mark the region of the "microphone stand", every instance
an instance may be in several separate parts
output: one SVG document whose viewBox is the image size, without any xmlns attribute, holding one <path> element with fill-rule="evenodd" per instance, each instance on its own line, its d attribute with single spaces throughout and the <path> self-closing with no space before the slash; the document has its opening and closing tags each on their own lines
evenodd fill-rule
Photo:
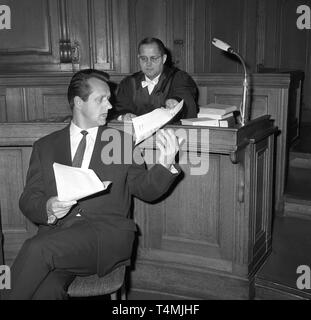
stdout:
<svg viewBox="0 0 311 320">
<path fill-rule="evenodd" d="M 246 65 L 244 60 L 238 53 L 233 50 L 228 51 L 236 56 L 237 56 L 242 64 L 244 71 L 243 91 L 242 102 L 242 108 L 240 108 L 241 118 L 241 125 L 244 126 L 249 119 L 248 118 L 249 116 L 248 103 L 247 99 L 249 86 L 248 75 Z"/>
<path fill-rule="evenodd" d="M 247 100 L 249 86 L 248 75 L 246 65 L 244 59 L 236 52 L 235 52 L 231 46 L 224 42 L 215 38 L 214 38 L 212 42 L 213 45 L 219 49 L 224 50 L 222 51 L 228 52 L 238 57 L 238 58 L 242 64 L 244 71 L 243 91 L 242 102 L 242 109 L 240 105 L 241 123 L 242 127 L 243 126 L 248 122 L 249 118 L 249 114 L 248 99 Z"/>
</svg>

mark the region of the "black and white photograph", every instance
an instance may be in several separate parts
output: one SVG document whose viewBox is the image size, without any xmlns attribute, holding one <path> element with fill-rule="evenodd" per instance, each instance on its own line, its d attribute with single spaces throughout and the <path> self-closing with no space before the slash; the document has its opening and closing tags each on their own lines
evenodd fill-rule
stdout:
<svg viewBox="0 0 311 320">
<path fill-rule="evenodd" d="M 110 318 L 157 319 L 165 318 L 196 319 L 207 313 L 207 301 L 311 300 L 311 0 L 0 0 L 0 306 L 8 300 L 46 300 L 99 301 Z"/>
</svg>

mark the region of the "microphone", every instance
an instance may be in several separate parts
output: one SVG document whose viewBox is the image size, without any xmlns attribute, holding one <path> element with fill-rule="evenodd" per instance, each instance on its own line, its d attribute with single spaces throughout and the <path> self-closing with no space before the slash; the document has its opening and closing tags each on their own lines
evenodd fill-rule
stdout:
<svg viewBox="0 0 311 320">
<path fill-rule="evenodd" d="M 216 38 L 213 38 L 212 43 L 213 45 L 219 49 L 229 53 L 233 54 L 238 57 L 242 64 L 244 71 L 243 92 L 242 105 L 242 109 L 240 106 L 241 122 L 242 126 L 246 125 L 245 124 L 248 120 L 249 113 L 249 109 L 247 100 L 248 86 L 248 77 L 246 65 L 244 59 L 236 52 L 233 49 L 230 45 Z"/>
<path fill-rule="evenodd" d="M 226 51 L 230 53 L 233 53 L 233 51 L 232 47 L 228 44 L 216 38 L 215 37 L 212 41 L 212 44 L 216 47 L 224 51 Z"/>
</svg>

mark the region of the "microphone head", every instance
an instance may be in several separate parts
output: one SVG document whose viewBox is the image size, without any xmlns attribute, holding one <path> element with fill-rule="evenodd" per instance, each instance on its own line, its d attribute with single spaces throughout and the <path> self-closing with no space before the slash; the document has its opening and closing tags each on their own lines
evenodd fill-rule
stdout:
<svg viewBox="0 0 311 320">
<path fill-rule="evenodd" d="M 224 51 L 230 52 L 234 52 L 233 51 L 232 47 L 228 44 L 216 38 L 215 38 L 212 40 L 212 44 L 216 47 Z"/>
</svg>

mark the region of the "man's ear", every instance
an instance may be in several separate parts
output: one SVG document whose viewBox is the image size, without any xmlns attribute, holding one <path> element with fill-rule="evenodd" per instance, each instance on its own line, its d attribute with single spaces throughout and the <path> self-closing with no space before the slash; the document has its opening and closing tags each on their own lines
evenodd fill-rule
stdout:
<svg viewBox="0 0 311 320">
<path fill-rule="evenodd" d="M 164 54 L 163 57 L 163 63 L 164 65 L 167 59 L 167 54 Z"/>
<path fill-rule="evenodd" d="M 83 105 L 83 101 L 79 96 L 75 96 L 74 99 L 74 106 L 79 109 L 81 109 L 82 103 Z"/>
</svg>

